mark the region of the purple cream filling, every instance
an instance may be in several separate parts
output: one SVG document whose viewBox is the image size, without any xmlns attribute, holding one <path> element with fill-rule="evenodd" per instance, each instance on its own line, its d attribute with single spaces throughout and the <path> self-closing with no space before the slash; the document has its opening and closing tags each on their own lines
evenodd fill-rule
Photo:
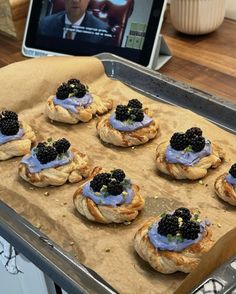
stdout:
<svg viewBox="0 0 236 294">
<path fill-rule="evenodd" d="M 236 185 L 236 178 L 235 178 L 230 174 L 228 173 L 226 177 L 226 181 L 230 184 L 232 185 Z"/>
<path fill-rule="evenodd" d="M 172 163 L 180 163 L 187 166 L 192 166 L 195 164 L 202 158 L 210 155 L 212 152 L 211 142 L 207 140 L 205 146 L 203 150 L 199 152 L 187 151 L 188 152 L 182 151 L 178 151 L 174 149 L 169 145 L 166 150 L 166 152 L 165 154 L 167 162 Z"/>
<path fill-rule="evenodd" d="M 110 123 L 114 129 L 121 131 L 127 132 L 132 131 L 148 126 L 148 125 L 154 120 L 145 114 L 144 115 L 144 119 L 140 122 L 132 122 L 126 121 L 122 122 L 118 120 L 116 120 L 115 116 L 116 116 L 114 112 L 110 117 L 109 120 Z"/>
<path fill-rule="evenodd" d="M 32 148 L 31 153 L 32 154 L 24 156 L 20 162 L 26 164 L 31 174 L 32 173 L 36 173 L 41 171 L 42 170 L 55 167 L 64 165 L 70 162 L 73 158 L 73 153 L 69 151 L 67 152 L 60 158 L 57 157 L 54 161 L 49 162 L 45 164 L 41 164 L 37 158 L 35 153 L 33 152 L 32 152 L 34 149 L 33 150 Z"/>
<path fill-rule="evenodd" d="M 8 136 L 4 135 L 0 132 L 0 145 L 1 145 L 10 141 L 12 141 L 17 140 L 22 138 L 24 134 L 24 130 L 23 129 L 19 129 L 18 133 L 17 134 Z"/>
<path fill-rule="evenodd" d="M 198 242 L 203 238 L 203 234 L 205 230 L 205 226 L 207 225 L 207 221 L 204 221 L 200 222 L 200 232 L 195 240 L 189 240 L 185 239 L 181 242 L 174 237 L 173 238 L 170 242 L 166 236 L 159 235 L 157 231 L 159 222 L 154 223 L 151 227 L 148 232 L 148 236 L 150 241 L 154 247 L 158 250 L 163 250 L 179 252 L 183 250 L 187 247 Z"/>
<path fill-rule="evenodd" d="M 53 98 L 53 101 L 55 105 L 59 105 L 68 110 L 74 113 L 76 113 L 78 112 L 76 107 L 86 107 L 90 105 L 93 101 L 93 97 L 89 94 L 87 94 L 82 97 L 83 98 L 74 97 L 70 97 L 63 100 L 59 99 L 56 97 Z"/>
<path fill-rule="evenodd" d="M 87 197 L 93 200 L 96 204 L 100 205 L 104 205 L 116 207 L 118 205 L 125 204 L 123 203 L 127 204 L 131 203 L 132 199 L 133 199 L 134 193 L 131 187 L 124 190 L 127 194 L 126 195 L 122 194 L 122 193 L 116 196 L 109 195 L 107 196 L 104 195 L 104 192 L 99 192 L 100 195 L 95 195 L 98 194 L 94 192 L 90 186 L 90 182 L 89 182 L 85 184 L 83 188 L 83 196 Z"/>
</svg>

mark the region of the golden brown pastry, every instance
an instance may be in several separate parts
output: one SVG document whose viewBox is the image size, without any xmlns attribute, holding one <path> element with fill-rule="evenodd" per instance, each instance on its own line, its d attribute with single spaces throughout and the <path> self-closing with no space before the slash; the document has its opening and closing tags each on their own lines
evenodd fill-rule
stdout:
<svg viewBox="0 0 236 294">
<path fill-rule="evenodd" d="M 186 220 L 180 217 L 165 215 L 166 216 L 154 218 L 154 217 L 148 220 L 136 233 L 134 239 L 134 247 L 140 257 L 146 261 L 156 270 L 161 273 L 168 274 L 180 271 L 187 273 L 191 272 L 195 268 L 196 268 L 204 254 L 210 250 L 213 245 L 213 241 L 211 239 L 212 235 L 211 231 L 204 222 L 200 222 L 196 220 Z M 175 229 L 175 221 L 180 228 Z M 190 240 L 185 238 L 191 238 L 192 235 L 195 240 Z M 190 245 L 182 249 L 187 243 L 191 244 Z M 180 208 L 179 211 L 187 210 L 184 208 Z M 167 237 L 163 235 L 171 232 L 172 234 L 168 234 Z M 163 248 L 161 249 L 155 246 L 157 245 Z M 179 246 L 177 252 L 175 246 Z M 172 226 L 170 226 L 170 222 L 172 222 Z M 159 232 L 159 226 L 160 230 L 161 234 Z"/>
<path fill-rule="evenodd" d="M 29 125 L 24 122 L 18 121 L 18 115 L 14 112 L 7 110 L 1 113 L 0 118 L 1 116 L 0 123 L 0 161 L 9 159 L 17 156 L 21 156 L 27 154 L 30 150 L 32 145 L 36 140 L 35 133 Z"/>
<path fill-rule="evenodd" d="M 107 113 L 112 107 L 113 103 L 111 99 L 104 99 L 94 94 L 88 93 L 88 88 L 75 79 L 70 79 L 67 83 L 63 83 L 57 90 L 56 96 L 50 96 L 47 101 L 46 106 L 46 115 L 52 120 L 71 124 L 75 124 L 79 122 L 87 122 L 91 120 L 95 114 L 101 115 Z"/>
<path fill-rule="evenodd" d="M 76 191 L 73 198 L 74 204 L 79 213 L 86 217 L 89 220 L 105 224 L 112 223 L 122 223 L 126 221 L 130 221 L 136 218 L 139 212 L 144 206 L 144 200 L 141 195 L 139 187 L 128 180 L 122 170 L 117 169 L 109 173 L 100 173 L 95 176 L 92 181 L 87 182 Z"/>
<path fill-rule="evenodd" d="M 67 182 L 76 183 L 88 177 L 91 171 L 90 162 L 87 155 L 73 148 L 69 150 L 70 144 L 67 140 L 63 138 L 53 143 L 47 144 L 49 142 L 39 143 L 31 152 L 31 154 L 29 154 L 24 157 L 19 165 L 19 174 L 23 179 L 37 187 L 45 187 L 50 185 L 54 186 L 58 186 L 62 185 Z"/>
<path fill-rule="evenodd" d="M 236 164 L 232 165 L 229 171 L 229 173 L 225 173 L 217 178 L 214 185 L 216 193 L 220 198 L 232 205 L 236 206 Z"/>
<path fill-rule="evenodd" d="M 177 179 L 185 179 L 194 180 L 202 178 L 206 175 L 209 168 L 217 168 L 222 162 L 225 157 L 225 153 L 222 148 L 206 139 L 201 136 L 196 136 L 192 138 L 187 138 L 186 140 L 186 135 L 183 133 L 176 133 L 171 137 L 170 143 L 167 141 L 162 142 L 157 146 L 156 153 L 156 166 L 160 171 Z M 190 128 L 187 132 L 191 130 L 198 129 L 200 128 Z M 182 149 L 180 150 L 176 150 L 173 148 Z"/>
<path fill-rule="evenodd" d="M 103 142 L 112 144 L 116 146 L 127 147 L 143 144 L 156 137 L 158 130 L 159 125 L 157 119 L 152 119 L 149 109 L 142 109 L 142 104 L 136 99 L 132 99 L 127 106 L 125 105 L 118 105 L 115 112 L 111 116 L 107 116 L 100 119 L 97 124 L 97 131 L 100 138 Z M 140 108 L 134 108 L 131 103 L 136 100 L 136 104 L 140 103 Z"/>
</svg>

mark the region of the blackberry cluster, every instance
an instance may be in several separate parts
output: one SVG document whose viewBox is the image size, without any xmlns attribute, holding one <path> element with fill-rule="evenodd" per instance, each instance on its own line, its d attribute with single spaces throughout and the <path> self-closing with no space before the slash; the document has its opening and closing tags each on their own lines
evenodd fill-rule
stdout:
<svg viewBox="0 0 236 294">
<path fill-rule="evenodd" d="M 60 139 L 53 143 L 53 146 L 56 150 L 58 154 L 61 154 L 67 152 L 67 151 L 70 147 L 70 145 L 71 145 L 69 141 L 64 138 Z"/>
<path fill-rule="evenodd" d="M 117 170 L 112 171 L 112 175 L 111 175 L 116 181 L 121 182 L 124 180 L 126 175 L 125 175 L 124 171 L 120 169 L 115 169 Z"/>
<path fill-rule="evenodd" d="M 128 108 L 135 108 L 142 109 L 142 103 L 137 99 L 133 99 L 129 100 L 128 104 Z"/>
<path fill-rule="evenodd" d="M 136 108 L 132 108 L 130 111 L 130 116 L 131 120 L 138 122 L 141 122 L 144 118 L 144 114 L 142 110 L 143 109 Z"/>
<path fill-rule="evenodd" d="M 99 173 L 101 174 L 97 174 L 90 183 L 90 187 L 92 188 L 94 192 L 100 192 L 100 191 L 103 186 L 104 185 L 108 185 L 108 184 L 110 181 L 111 174 L 109 173 Z"/>
<path fill-rule="evenodd" d="M 128 102 L 128 105 L 119 105 L 116 107 L 115 116 L 116 114 L 116 119 L 122 121 L 130 120 L 136 122 L 141 122 L 144 118 L 144 113 L 142 107 L 142 103 L 137 99 L 133 99 Z"/>
<path fill-rule="evenodd" d="M 181 217 L 182 218 L 184 222 L 189 221 L 191 218 L 191 214 L 189 210 L 189 209 L 182 207 L 177 209 L 176 209 L 173 215 L 177 217 Z"/>
<path fill-rule="evenodd" d="M 232 165 L 229 171 L 229 172 L 233 178 L 236 178 L 236 163 Z"/>
<path fill-rule="evenodd" d="M 158 227 L 157 232 L 161 235 L 166 236 L 170 234 L 170 235 L 175 236 L 178 234 L 180 236 L 184 239 L 191 240 L 195 240 L 200 232 L 200 226 L 199 222 L 191 220 L 192 216 L 188 208 L 181 207 L 181 208 L 176 209 L 172 215 L 168 214 L 162 217 L 158 224 Z M 179 221 L 180 216 L 183 220 L 184 221 L 180 222 Z"/>
<path fill-rule="evenodd" d="M 201 129 L 197 127 L 194 127 L 189 129 L 184 133 L 174 133 L 172 137 L 171 136 L 170 144 L 172 148 L 178 151 L 181 151 L 188 147 L 191 147 L 193 152 L 199 152 L 203 150 L 206 142 L 204 137 L 202 137 L 202 131 Z"/>
<path fill-rule="evenodd" d="M 52 161 L 56 159 L 58 155 L 60 155 L 64 153 L 68 150 L 70 146 L 70 142 L 64 138 L 63 138 L 53 142 L 42 142 L 38 143 L 35 149 L 36 149 L 36 156 L 39 161 L 41 164 L 45 164 Z"/>
<path fill-rule="evenodd" d="M 117 170 L 114 170 L 110 173 L 101 173 L 96 175 L 90 183 L 90 187 L 92 188 L 94 192 L 100 192 L 103 186 L 106 186 L 106 189 L 109 195 L 113 195 L 115 196 L 121 194 L 123 191 L 123 186 L 121 182 L 125 179 L 125 175 L 124 171 L 120 169 L 115 169 Z"/>
<path fill-rule="evenodd" d="M 191 221 L 189 221 L 185 223 L 180 227 L 180 232 L 183 238 L 186 239 L 191 240 L 195 240 L 200 232 L 200 227 L 199 223 Z"/>
<path fill-rule="evenodd" d="M 20 127 L 19 124 L 18 120 L 18 116 L 15 112 L 7 110 L 4 110 L 0 115 L 0 131 L 3 135 L 8 136 L 16 135 L 18 132 Z"/>
<path fill-rule="evenodd" d="M 115 116 L 116 114 L 116 119 L 123 122 L 124 121 L 129 119 L 129 110 L 128 106 L 124 105 L 119 105 L 116 107 Z"/>
<path fill-rule="evenodd" d="M 55 148 L 51 146 L 48 146 L 44 145 L 43 147 L 41 144 L 39 148 L 37 148 L 37 155 L 36 153 L 37 158 L 40 162 L 41 164 L 45 164 L 52 161 L 56 159 L 58 154 Z"/>
<path fill-rule="evenodd" d="M 200 128 L 196 127 L 193 127 L 189 129 L 186 131 L 186 136 L 190 139 L 196 136 L 202 136 L 202 130 Z"/>
<path fill-rule="evenodd" d="M 174 133 L 171 138 L 170 143 L 171 147 L 176 150 L 179 151 L 183 150 L 189 145 L 189 141 L 185 133 Z"/>
<path fill-rule="evenodd" d="M 170 234 L 170 235 L 175 236 L 179 230 L 178 218 L 176 216 L 167 214 L 161 219 L 158 225 L 158 233 L 161 235 L 166 236 Z"/>
<path fill-rule="evenodd" d="M 86 94 L 87 90 L 86 86 L 81 83 L 78 79 L 71 79 L 66 82 L 67 83 L 62 83 L 58 88 L 56 93 L 56 97 L 59 99 L 63 100 L 67 98 L 71 95 L 72 95 L 78 98 L 81 98 Z"/>
<path fill-rule="evenodd" d="M 190 144 L 192 148 L 193 151 L 195 152 L 199 152 L 203 150 L 205 146 L 205 138 L 201 136 L 196 136 L 194 137 L 190 140 Z"/>
</svg>

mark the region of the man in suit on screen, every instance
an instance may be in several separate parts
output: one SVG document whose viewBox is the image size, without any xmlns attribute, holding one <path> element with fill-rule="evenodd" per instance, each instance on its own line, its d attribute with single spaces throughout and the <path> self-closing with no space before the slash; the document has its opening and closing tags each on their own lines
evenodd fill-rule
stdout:
<svg viewBox="0 0 236 294">
<path fill-rule="evenodd" d="M 77 40 L 85 42 L 94 42 L 92 43 L 104 42 L 109 44 L 111 40 L 111 30 L 108 24 L 99 19 L 92 14 L 93 13 L 87 10 L 90 0 L 64 0 L 65 6 L 65 10 L 52 15 L 46 16 L 40 21 L 38 32 L 40 35 L 60 38 L 73 40 Z"/>
</svg>

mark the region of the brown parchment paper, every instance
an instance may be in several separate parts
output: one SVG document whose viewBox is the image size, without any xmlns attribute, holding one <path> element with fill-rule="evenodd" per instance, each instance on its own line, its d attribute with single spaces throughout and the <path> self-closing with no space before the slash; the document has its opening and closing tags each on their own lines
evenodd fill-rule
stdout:
<svg viewBox="0 0 236 294">
<path fill-rule="evenodd" d="M 134 252 L 133 243 L 133 237 L 136 231 L 148 217 L 182 206 L 199 208 L 202 212 L 202 217 L 208 217 L 213 223 L 212 227 L 215 241 L 235 226 L 236 215 L 234 207 L 218 199 L 213 190 L 214 180 L 231 166 L 236 160 L 235 152 L 236 148 L 235 136 L 223 130 L 190 111 L 151 100 L 134 91 L 118 81 L 111 80 L 105 76 L 102 64 L 96 58 L 60 57 L 47 57 L 13 64 L 0 70 L 0 106 L 19 112 L 20 118 L 30 124 L 37 133 L 38 141 L 50 137 L 54 138 L 67 137 L 75 147 L 89 154 L 94 164 L 110 169 L 115 168 L 122 168 L 131 179 L 141 187 L 141 192 L 146 201 L 145 208 L 136 220 L 131 225 L 101 225 L 87 221 L 76 212 L 73 206 L 72 197 L 79 184 L 67 184 L 60 187 L 36 188 L 25 182 L 18 177 L 17 168 L 20 159 L 16 158 L 0 163 L 1 176 L 0 181 L 0 198 L 34 225 L 38 227 L 66 251 L 76 256 L 79 261 L 97 272 L 121 293 L 173 293 L 187 276 L 182 273 L 164 275 L 156 272 Z M 61 123 L 52 123 L 44 116 L 44 108 L 47 97 L 54 93 L 59 84 L 71 77 L 78 78 L 89 86 L 91 92 L 103 97 L 114 99 L 115 103 L 125 102 L 132 98 L 136 97 L 153 110 L 154 116 L 158 117 L 160 122 L 160 132 L 156 139 L 142 146 L 125 149 L 102 144 L 96 134 L 95 126 L 97 118 L 90 122 L 71 126 Z M 206 137 L 224 147 L 227 154 L 227 161 L 216 170 L 210 170 L 208 175 L 203 179 L 204 183 L 174 180 L 157 172 L 155 166 L 155 150 L 158 142 L 169 136 L 175 131 L 183 131 L 193 126 L 198 126 L 202 128 Z M 44 196 L 45 192 L 49 192 L 49 196 Z"/>
</svg>

